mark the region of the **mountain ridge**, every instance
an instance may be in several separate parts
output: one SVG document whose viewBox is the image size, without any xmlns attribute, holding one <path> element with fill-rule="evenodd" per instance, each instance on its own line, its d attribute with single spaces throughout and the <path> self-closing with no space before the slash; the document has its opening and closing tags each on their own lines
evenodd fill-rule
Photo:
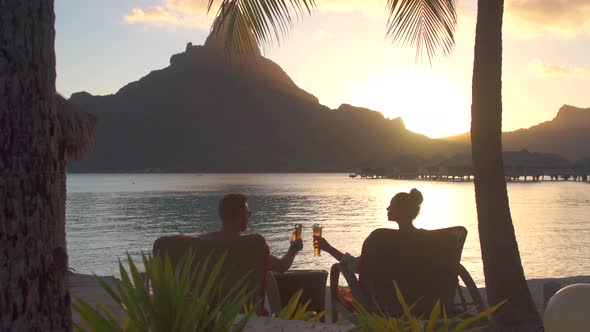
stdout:
<svg viewBox="0 0 590 332">
<path fill-rule="evenodd" d="M 523 128 L 512 131 L 504 132 L 502 138 L 504 151 L 516 151 L 526 149 L 530 151 L 545 153 L 559 153 L 564 157 L 571 161 L 590 157 L 590 148 L 582 143 L 590 141 L 590 108 L 582 108 L 565 104 L 559 108 L 559 110 L 552 120 L 542 122 L 527 128 Z M 460 144 L 470 144 L 470 133 L 464 133 L 462 134 L 441 138 L 441 140 Z"/>
<path fill-rule="evenodd" d="M 95 148 L 89 158 L 78 163 L 70 163 L 69 170 L 76 172 L 117 172 L 150 170 L 168 172 L 324 172 L 347 171 L 360 167 L 384 166 L 399 154 L 414 154 L 427 156 L 439 153 L 450 154 L 465 149 L 461 145 L 433 140 L 407 130 L 402 118 L 386 119 L 380 112 L 345 104 L 333 110 L 321 104 L 315 96 L 298 87 L 279 65 L 261 56 L 237 56 L 229 58 L 219 51 L 220 45 L 211 50 L 209 41 L 205 46 L 188 44 L 185 51 L 171 56 L 169 67 L 152 71 L 138 80 L 127 84 L 114 94 L 102 96 L 94 96 L 86 92 L 73 93 L 69 101 L 82 110 L 100 115 Z"/>
<path fill-rule="evenodd" d="M 150 72 L 136 81 L 128 83 L 112 95 L 95 96 L 83 91 L 72 94 L 69 101 L 82 110 L 99 115 L 95 149 L 87 160 L 69 164 L 69 170 L 76 172 L 134 172 L 138 171 L 187 172 L 340 172 L 369 167 L 389 167 L 403 158 L 448 156 L 469 150 L 469 134 L 443 139 L 433 139 L 407 130 L 402 118 L 387 119 L 380 112 L 344 103 L 335 110 L 319 103 L 318 98 L 298 86 L 279 65 L 261 55 L 259 49 L 248 55 L 226 55 L 223 34 L 216 36 L 210 35 L 204 45 L 187 44 L 185 50 L 170 57 L 170 65 Z M 554 120 L 531 127 L 532 131 L 553 132 L 552 142 L 541 148 L 525 138 L 521 145 L 505 143 L 505 151 L 526 149 L 537 152 L 562 152 L 553 149 L 562 136 L 563 129 L 550 123 L 557 121 L 564 127 L 582 123 L 584 128 L 566 131 L 584 133 L 589 122 L 578 119 L 588 111 L 564 104 Z M 512 137 L 528 137 L 528 131 L 504 134 L 504 142 L 510 142 Z"/>
</svg>

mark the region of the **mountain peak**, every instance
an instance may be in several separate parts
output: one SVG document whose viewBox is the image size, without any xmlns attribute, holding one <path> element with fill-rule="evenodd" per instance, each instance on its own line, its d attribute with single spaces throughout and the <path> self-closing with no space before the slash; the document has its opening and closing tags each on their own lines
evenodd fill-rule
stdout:
<svg viewBox="0 0 590 332">
<path fill-rule="evenodd" d="M 227 36 L 228 30 L 228 21 L 223 22 L 220 27 L 216 28 L 218 18 L 214 23 L 210 33 L 205 42 L 204 47 L 209 50 L 216 53 L 221 55 L 225 55 L 226 51 Z M 252 31 L 250 29 L 248 32 L 248 39 L 246 42 L 253 51 L 253 55 L 257 57 L 261 56 L 261 52 L 256 41 L 256 39 Z"/>
<path fill-rule="evenodd" d="M 590 113 L 590 108 L 586 108 L 586 109 L 566 104 L 564 104 L 564 105 L 560 107 L 556 116 L 556 118 L 560 117 L 561 116 L 567 116 L 572 113 Z"/>
<path fill-rule="evenodd" d="M 562 128 L 590 128 L 590 108 L 581 108 L 565 104 L 559 110 L 555 118 L 551 121 L 553 125 Z"/>
<path fill-rule="evenodd" d="M 81 92 L 76 92 L 71 95 L 71 98 L 88 98 L 93 97 L 93 95 L 86 91 L 79 91 Z"/>
</svg>

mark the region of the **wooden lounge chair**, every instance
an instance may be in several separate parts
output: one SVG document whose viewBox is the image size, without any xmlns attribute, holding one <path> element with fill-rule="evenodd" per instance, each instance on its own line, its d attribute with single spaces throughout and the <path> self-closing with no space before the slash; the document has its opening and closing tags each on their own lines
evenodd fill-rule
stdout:
<svg viewBox="0 0 590 332">
<path fill-rule="evenodd" d="M 342 297 L 338 285 L 340 273 L 344 276 L 350 288 L 354 300 L 372 312 L 380 312 L 397 317 L 402 316 L 402 309 L 395 294 L 394 281 L 396 282 L 406 302 L 410 305 L 415 304 L 411 311 L 418 316 L 423 315 L 427 317 L 438 299 L 450 315 L 458 310 L 465 311 L 469 305 L 475 306 L 478 311 L 484 310 L 484 306 L 476 286 L 466 269 L 460 264 L 461 254 L 467 233 L 465 227 L 453 227 L 439 230 L 421 230 L 411 233 L 390 229 L 378 229 L 372 232 L 364 242 L 360 262 L 358 279 L 353 271 L 348 270 L 346 264 L 337 263 L 332 266 L 330 282 L 333 311 L 333 321 L 337 321 L 338 311 L 351 317 L 351 298 Z M 462 279 L 468 290 L 471 303 L 467 302 L 458 282 L 458 277 Z M 463 308 L 457 308 L 455 299 L 458 299 Z M 456 297 L 456 290 L 461 294 Z"/>
<path fill-rule="evenodd" d="M 251 302 L 261 304 L 257 311 L 264 314 L 264 306 L 265 292 L 268 296 L 268 305 L 271 315 L 280 312 L 281 304 L 277 284 L 272 274 L 269 270 L 269 249 L 263 237 L 255 234 L 242 236 L 232 239 L 212 239 L 181 235 L 164 236 L 156 240 L 153 247 L 154 255 L 167 255 L 174 266 L 191 250 L 194 263 L 205 260 L 211 254 L 210 261 L 214 262 L 219 257 L 227 253 L 221 273 L 223 280 L 222 290 L 228 290 L 245 275 L 248 275 L 246 282 L 248 288 L 255 291 Z"/>
</svg>

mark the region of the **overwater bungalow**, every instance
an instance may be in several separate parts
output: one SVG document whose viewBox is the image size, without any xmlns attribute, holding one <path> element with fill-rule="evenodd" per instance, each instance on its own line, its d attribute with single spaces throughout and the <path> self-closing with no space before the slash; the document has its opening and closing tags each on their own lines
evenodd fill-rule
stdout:
<svg viewBox="0 0 590 332">
<path fill-rule="evenodd" d="M 505 151 L 503 154 L 505 175 L 507 181 L 516 181 L 521 179 L 538 181 L 546 176 L 553 180 L 563 179 L 568 180 L 573 175 L 569 162 L 558 154 L 546 153 L 532 153 L 526 150 L 519 151 Z M 440 163 L 436 174 L 432 175 L 438 179 L 449 179 L 453 180 L 458 179 L 469 180 L 473 175 L 472 157 L 470 153 L 462 153 L 454 156 Z"/>
<path fill-rule="evenodd" d="M 470 153 L 460 153 L 438 164 L 437 171 L 435 175 L 437 179 L 458 180 L 469 180 L 473 174 L 473 170 Z"/>
<path fill-rule="evenodd" d="M 473 179 L 473 169 L 471 153 L 459 153 L 445 160 L 439 157 L 426 160 L 420 157 L 407 155 L 397 158 L 391 162 L 391 167 L 364 169 L 350 177 L 373 178 L 413 179 L 436 180 L 468 181 Z M 590 174 L 590 158 L 582 159 L 571 165 L 568 160 L 556 153 L 532 153 L 524 149 L 520 151 L 507 151 L 503 152 L 505 175 L 507 181 L 531 180 L 535 181 L 544 180 L 577 180 L 588 181 Z"/>
<path fill-rule="evenodd" d="M 503 153 L 504 161 L 505 175 L 508 181 L 518 180 L 522 178 L 526 181 L 529 177 L 536 182 L 542 177 L 547 176 L 556 181 L 560 177 L 564 179 L 568 179 L 571 173 L 569 162 L 558 154 L 550 153 L 531 153 L 525 149 L 520 151 L 508 151 Z"/>
<path fill-rule="evenodd" d="M 584 158 L 577 160 L 572 166 L 574 180 L 588 181 L 588 178 L 590 174 L 590 158 Z"/>
</svg>

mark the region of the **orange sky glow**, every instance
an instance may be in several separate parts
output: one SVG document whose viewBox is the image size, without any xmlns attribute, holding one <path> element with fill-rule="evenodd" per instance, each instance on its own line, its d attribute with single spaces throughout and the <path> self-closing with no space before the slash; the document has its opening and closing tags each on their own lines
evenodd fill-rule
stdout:
<svg viewBox="0 0 590 332">
<path fill-rule="evenodd" d="M 471 78 L 476 11 L 475 3 L 458 2 L 459 21 L 456 33 L 456 47 L 451 57 L 435 59 L 432 64 L 415 62 L 414 50 L 398 47 L 385 39 L 386 17 L 383 0 L 317 0 L 318 11 L 295 22 L 291 34 L 278 45 L 264 47 L 264 54 L 282 67 L 300 87 L 318 97 L 321 103 L 334 109 L 344 103 L 380 111 L 388 118 L 403 117 L 408 129 L 434 138 L 468 132 L 470 123 Z M 182 51 L 186 42 L 203 43 L 212 20 L 204 11 L 203 0 L 163 0 L 115 2 L 103 19 L 113 23 L 107 28 L 91 28 L 91 24 L 78 26 L 75 17 L 78 6 L 75 1 L 59 0 L 56 5 L 57 25 L 58 90 L 67 96 L 73 92 L 83 90 L 96 94 L 114 93 L 126 83 L 137 80 L 151 71 L 166 66 L 170 55 Z M 503 80 L 503 130 L 514 130 L 552 119 L 561 105 L 568 104 L 580 107 L 590 107 L 590 96 L 587 92 L 590 78 L 590 2 L 583 0 L 507 0 L 505 12 Z M 99 37 L 92 40 L 94 47 L 109 47 L 108 40 L 127 34 L 133 40 L 119 46 L 119 59 L 126 59 L 128 65 L 120 70 L 105 57 L 94 59 L 90 49 L 86 55 L 78 34 L 89 33 L 83 29 L 96 29 L 89 32 Z M 85 58 L 85 65 L 72 60 Z"/>
</svg>

